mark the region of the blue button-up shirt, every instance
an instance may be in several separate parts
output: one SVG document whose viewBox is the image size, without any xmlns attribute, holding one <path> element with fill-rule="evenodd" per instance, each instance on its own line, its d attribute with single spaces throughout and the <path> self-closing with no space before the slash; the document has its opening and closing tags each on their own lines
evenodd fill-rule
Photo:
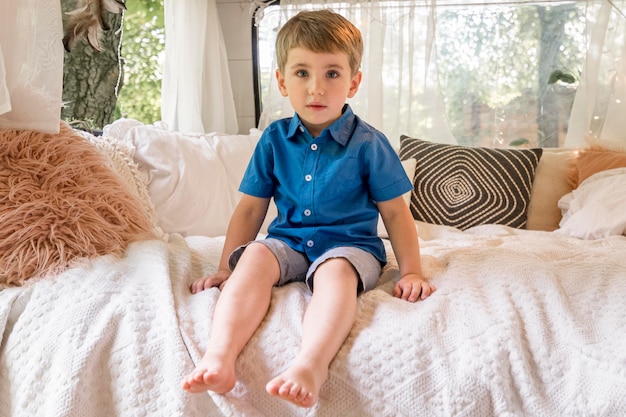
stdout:
<svg viewBox="0 0 626 417">
<path fill-rule="evenodd" d="M 305 254 L 312 261 L 329 249 L 340 246 L 354 246 L 372 253 L 383 265 L 386 261 L 384 246 L 377 234 L 378 211 L 375 202 L 393 199 L 412 189 L 412 184 L 405 174 L 397 154 L 383 134 L 370 126 L 353 113 L 346 103 L 341 117 L 315 138 L 310 135 L 297 115 L 274 122 L 264 130 L 242 180 L 240 191 L 246 194 L 263 198 L 274 197 L 279 214 L 268 229 L 268 237 L 281 239 L 294 249 Z"/>
</svg>

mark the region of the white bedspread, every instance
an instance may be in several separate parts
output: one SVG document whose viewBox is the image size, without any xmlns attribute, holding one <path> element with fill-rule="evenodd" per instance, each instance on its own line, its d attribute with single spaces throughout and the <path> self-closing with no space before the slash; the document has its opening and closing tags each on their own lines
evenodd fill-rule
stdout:
<svg viewBox="0 0 626 417">
<path fill-rule="evenodd" d="M 219 415 L 208 396 L 190 396 L 179 387 L 182 377 L 193 367 L 178 328 L 174 297 L 193 273 L 192 253 L 183 239 L 179 238 L 168 244 L 156 240 L 132 244 L 123 259 L 103 257 L 89 265 L 73 269 L 54 278 L 41 280 L 21 288 L 11 288 L 0 291 L 0 329 L 2 336 L 0 356 L 0 416 L 5 417 L 73 417 L 156 416 L 181 417 Z"/>
<path fill-rule="evenodd" d="M 187 291 L 190 281 L 215 269 L 223 239 L 171 237 L 169 243 L 154 241 L 133 244 L 121 261 L 106 257 L 84 267 L 19 288 L 0 291 L 0 417 L 9 416 L 313 416 L 626 416 L 626 237 L 584 241 L 551 233 L 522 231 L 499 226 L 482 226 L 465 231 L 419 224 L 425 274 L 439 289 L 428 300 L 412 304 L 390 296 L 397 273 L 392 258 L 377 288 L 360 297 L 357 323 L 332 364 L 319 404 L 311 410 L 298 409 L 265 394 L 264 384 L 291 364 L 300 343 L 302 317 L 310 296 L 302 284 L 276 288 L 268 316 L 244 350 L 237 364 L 238 384 L 228 395 L 185 394 L 179 387 L 180 381 L 203 353 L 218 292 L 215 288 L 193 296 Z"/>
</svg>

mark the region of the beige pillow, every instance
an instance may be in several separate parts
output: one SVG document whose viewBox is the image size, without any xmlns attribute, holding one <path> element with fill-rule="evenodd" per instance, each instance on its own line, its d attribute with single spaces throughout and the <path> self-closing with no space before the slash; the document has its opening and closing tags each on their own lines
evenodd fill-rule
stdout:
<svg viewBox="0 0 626 417">
<path fill-rule="evenodd" d="M 530 203 L 528 208 L 526 229 L 552 231 L 558 228 L 562 213 L 558 206 L 559 199 L 564 195 L 572 191 L 574 187 L 569 178 L 571 172 L 575 165 L 577 152 L 571 149 L 545 148 L 536 170 L 535 176 L 531 191 Z"/>
</svg>

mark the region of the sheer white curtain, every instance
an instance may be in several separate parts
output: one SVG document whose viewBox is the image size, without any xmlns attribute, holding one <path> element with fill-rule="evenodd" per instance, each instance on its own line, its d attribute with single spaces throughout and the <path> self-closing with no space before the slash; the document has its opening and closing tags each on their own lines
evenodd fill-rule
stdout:
<svg viewBox="0 0 626 417">
<path fill-rule="evenodd" d="M 519 146 L 581 146 L 589 136 L 626 142 L 626 49 L 624 40 L 626 36 L 625 0 L 552 1 L 430 0 L 335 1 L 327 0 L 280 0 L 279 11 L 261 8 L 256 21 L 270 19 L 270 35 L 299 10 L 329 7 L 350 19 L 362 32 L 365 43 L 365 56 L 362 64 L 363 82 L 360 90 L 350 102 L 356 113 L 387 135 L 396 147 L 402 134 L 438 142 L 498 147 Z M 264 128 L 273 120 L 293 114 L 287 99 L 280 97 L 274 78 L 275 63 L 273 61 L 268 91 L 264 95 L 259 128 Z M 271 38 L 263 54 L 275 55 Z M 575 80 L 560 77 L 555 82 L 552 77 L 563 72 Z"/>
<path fill-rule="evenodd" d="M 171 130 L 196 133 L 207 132 L 237 133 L 238 125 L 233 95 L 231 87 L 227 58 L 215 0 L 166 0 L 164 5 L 165 19 L 165 56 L 162 86 L 162 119 Z"/>
<path fill-rule="evenodd" d="M 59 0 L 0 0 L 0 129 L 31 129 L 43 131 L 47 133 L 58 133 L 62 98 L 63 63 L 62 24 L 61 6 Z"/>
<path fill-rule="evenodd" d="M 363 79 L 359 92 L 349 102 L 356 114 L 387 135 L 391 142 L 398 146 L 400 134 L 422 135 L 422 129 L 435 130 L 439 143 L 457 143 L 446 122 L 442 98 L 437 92 L 438 87 L 436 54 L 433 41 L 435 18 L 433 0 L 413 0 L 405 2 L 361 2 L 357 1 L 334 3 L 323 1 L 280 0 L 281 10 L 280 16 L 273 16 L 277 28 L 300 10 L 328 7 L 345 16 L 361 30 L 365 48 L 362 65 Z M 276 81 L 272 75 L 269 90 L 260 119 L 259 128 L 264 129 L 272 120 L 292 115 L 293 111 L 287 99 L 281 96 L 276 85 Z M 419 122 L 413 117 L 408 114 L 419 114 Z M 271 52 L 274 56 L 273 44 Z M 261 12 L 257 18 L 263 16 Z"/>
<path fill-rule="evenodd" d="M 567 147 L 583 146 L 587 139 L 598 139 L 621 143 L 626 147 L 626 1 L 603 1 L 601 6 L 594 9 L 588 20 L 588 46 L 580 83 L 573 106 L 566 143 Z"/>
</svg>

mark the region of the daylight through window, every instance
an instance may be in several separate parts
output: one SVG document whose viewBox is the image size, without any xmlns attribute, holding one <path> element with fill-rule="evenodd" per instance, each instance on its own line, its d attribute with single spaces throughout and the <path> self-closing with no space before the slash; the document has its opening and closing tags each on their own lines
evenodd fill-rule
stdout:
<svg viewBox="0 0 626 417">
<path fill-rule="evenodd" d="M 366 47 L 362 68 L 364 77 L 361 89 L 350 102 L 356 113 L 387 135 L 394 145 L 398 146 L 400 134 L 439 142 L 491 147 L 529 146 L 554 147 L 563 146 L 567 132 L 570 113 L 585 61 L 589 33 L 587 18 L 590 7 L 599 7 L 600 2 L 534 2 L 455 4 L 448 2 L 431 7 L 431 2 L 406 0 L 394 2 L 310 5 L 306 8 L 331 7 L 353 21 L 362 31 Z M 277 118 L 290 116 L 293 111 L 277 91 L 274 78 L 274 42 L 277 30 L 287 19 L 303 7 L 283 4 L 266 6 L 258 23 L 258 63 L 262 128 Z"/>
</svg>

